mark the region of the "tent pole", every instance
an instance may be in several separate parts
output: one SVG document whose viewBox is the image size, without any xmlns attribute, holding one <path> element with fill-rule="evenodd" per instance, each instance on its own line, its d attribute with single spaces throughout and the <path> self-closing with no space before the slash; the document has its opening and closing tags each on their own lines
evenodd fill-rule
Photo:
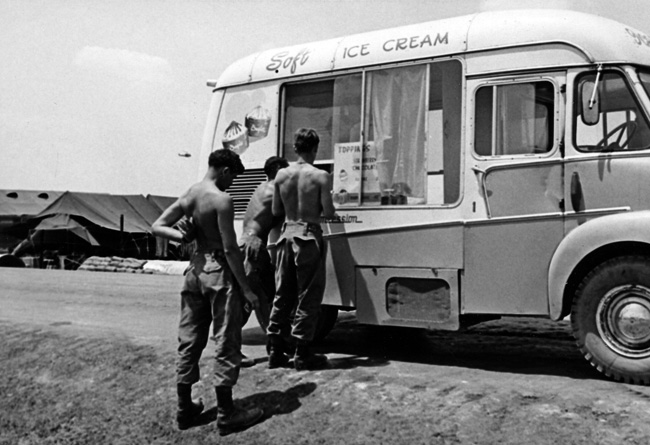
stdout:
<svg viewBox="0 0 650 445">
<path fill-rule="evenodd" d="M 120 248 L 122 255 L 123 257 L 124 255 L 124 216 L 122 213 L 120 216 Z"/>
</svg>

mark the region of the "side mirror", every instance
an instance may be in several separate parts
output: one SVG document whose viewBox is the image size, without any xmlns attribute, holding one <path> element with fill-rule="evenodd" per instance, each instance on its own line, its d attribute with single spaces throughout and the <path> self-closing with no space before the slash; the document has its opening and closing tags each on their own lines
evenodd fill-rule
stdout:
<svg viewBox="0 0 650 445">
<path fill-rule="evenodd" d="M 583 123 L 589 126 L 595 125 L 599 122 L 600 110 L 600 105 L 599 96 L 596 83 L 590 80 L 582 83 L 580 92 L 581 100 L 581 115 Z"/>
</svg>

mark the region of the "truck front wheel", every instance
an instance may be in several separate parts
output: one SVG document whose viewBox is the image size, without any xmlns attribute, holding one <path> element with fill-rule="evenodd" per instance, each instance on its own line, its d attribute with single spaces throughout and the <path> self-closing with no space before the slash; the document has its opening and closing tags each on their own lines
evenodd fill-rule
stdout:
<svg viewBox="0 0 650 445">
<path fill-rule="evenodd" d="M 650 385 L 650 259 L 640 256 L 625 256 L 611 259 L 600 264 L 587 275 L 579 286 L 574 297 L 571 313 L 572 330 L 578 346 L 587 360 L 602 373 L 616 380 L 638 384 Z"/>
</svg>

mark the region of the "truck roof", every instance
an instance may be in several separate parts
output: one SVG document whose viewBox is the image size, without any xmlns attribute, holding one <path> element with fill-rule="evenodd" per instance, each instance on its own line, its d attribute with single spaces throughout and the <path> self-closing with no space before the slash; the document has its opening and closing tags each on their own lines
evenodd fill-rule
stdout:
<svg viewBox="0 0 650 445">
<path fill-rule="evenodd" d="M 338 38 L 262 51 L 243 58 L 230 65 L 218 79 L 217 89 L 235 85 L 405 61 L 466 54 L 468 75 L 506 69 L 538 68 L 601 63 L 629 63 L 650 65 L 650 37 L 644 33 L 613 20 L 589 14 L 566 10 L 525 10 L 492 11 L 351 35 Z M 485 58 L 485 51 L 502 56 Z M 513 51 L 518 57 L 512 57 Z"/>
</svg>

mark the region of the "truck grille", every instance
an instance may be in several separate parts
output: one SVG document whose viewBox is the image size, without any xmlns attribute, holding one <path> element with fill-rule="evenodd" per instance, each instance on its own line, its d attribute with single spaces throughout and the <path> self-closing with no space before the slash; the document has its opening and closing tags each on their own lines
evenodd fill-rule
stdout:
<svg viewBox="0 0 650 445">
<path fill-rule="evenodd" d="M 235 214 L 236 217 L 243 217 L 247 206 L 256 188 L 262 183 L 266 181 L 266 176 L 263 169 L 246 169 L 244 173 L 236 177 L 231 186 L 226 191 L 233 198 Z"/>
</svg>

